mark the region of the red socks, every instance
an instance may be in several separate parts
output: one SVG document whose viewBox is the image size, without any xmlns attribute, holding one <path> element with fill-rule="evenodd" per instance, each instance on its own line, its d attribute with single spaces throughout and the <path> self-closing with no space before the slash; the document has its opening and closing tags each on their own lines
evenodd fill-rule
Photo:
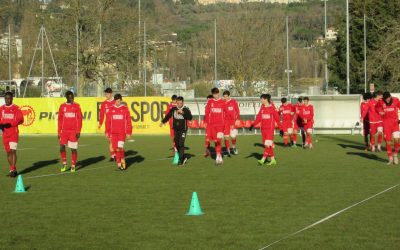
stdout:
<svg viewBox="0 0 400 250">
<path fill-rule="evenodd" d="M 400 143 L 396 143 L 395 141 L 394 147 L 394 151 L 395 155 L 397 155 L 399 151 Z"/>
<path fill-rule="evenodd" d="M 388 156 L 390 157 L 388 158 L 392 158 L 392 145 L 388 144 L 390 145 L 387 144 L 386 147 Z"/>
<path fill-rule="evenodd" d="M 16 171 L 16 167 L 17 166 L 14 165 L 10 166 L 10 171 Z"/>
<path fill-rule="evenodd" d="M 272 147 L 267 147 L 269 151 L 269 154 L 271 158 L 274 157 L 274 152 Z"/>
<path fill-rule="evenodd" d="M 382 138 L 383 138 L 382 134 L 378 134 L 378 145 L 381 145 L 382 143 Z"/>
<path fill-rule="evenodd" d="M 232 144 L 235 148 L 236 146 L 237 139 L 236 138 L 232 138 Z"/>
<path fill-rule="evenodd" d="M 60 152 L 61 158 L 63 165 L 67 164 L 66 155 L 66 151 L 62 151 L 64 152 Z"/>
<path fill-rule="evenodd" d="M 284 141 L 284 145 L 288 145 L 289 137 L 289 136 L 285 134 L 283 137 Z"/>
<path fill-rule="evenodd" d="M 269 152 L 268 147 L 265 146 L 263 154 L 263 158 L 267 158 L 269 154 Z"/>
<path fill-rule="evenodd" d="M 121 166 L 121 154 L 122 156 L 121 151 L 117 150 L 116 153 L 116 159 L 118 166 Z"/>
<path fill-rule="evenodd" d="M 205 139 L 205 147 L 208 149 L 210 146 L 210 141 L 207 137 L 207 139 Z"/>
<path fill-rule="evenodd" d="M 215 143 L 216 145 L 216 151 L 217 155 L 221 155 L 222 151 L 221 147 L 222 145 L 221 146 L 222 141 L 221 139 L 217 139 Z"/>
<path fill-rule="evenodd" d="M 310 144 L 308 145 L 312 144 L 312 141 L 311 134 L 307 134 L 307 136 L 306 140 L 307 144 Z"/>
<path fill-rule="evenodd" d="M 270 157 L 274 157 L 274 152 L 272 147 L 266 146 L 265 146 L 263 154 L 263 158 L 267 158 L 268 156 Z"/>
<path fill-rule="evenodd" d="M 297 134 L 295 133 L 291 135 L 293 143 L 294 142 L 298 141 L 297 140 Z"/>
<path fill-rule="evenodd" d="M 376 136 L 372 135 L 370 137 L 370 143 L 371 147 L 375 147 L 375 137 Z"/>
<path fill-rule="evenodd" d="M 71 162 L 72 162 L 72 166 L 76 166 L 77 158 L 77 151 L 72 151 Z"/>
<path fill-rule="evenodd" d="M 229 139 L 225 139 L 225 146 L 228 151 L 230 148 L 230 143 Z"/>
</svg>

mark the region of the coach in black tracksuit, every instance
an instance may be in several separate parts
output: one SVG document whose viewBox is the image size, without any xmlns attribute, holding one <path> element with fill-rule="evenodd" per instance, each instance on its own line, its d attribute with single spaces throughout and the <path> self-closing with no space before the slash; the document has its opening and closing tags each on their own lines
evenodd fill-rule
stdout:
<svg viewBox="0 0 400 250">
<path fill-rule="evenodd" d="M 184 156 L 184 150 L 185 146 L 184 145 L 186 137 L 188 127 L 186 122 L 192 120 L 192 116 L 191 112 L 188 108 L 184 106 L 184 97 L 177 97 L 177 106 L 172 108 L 162 121 L 161 126 L 165 124 L 169 121 L 172 116 L 173 120 L 174 138 L 175 145 L 179 154 L 179 165 L 184 165 L 187 159 Z"/>
</svg>

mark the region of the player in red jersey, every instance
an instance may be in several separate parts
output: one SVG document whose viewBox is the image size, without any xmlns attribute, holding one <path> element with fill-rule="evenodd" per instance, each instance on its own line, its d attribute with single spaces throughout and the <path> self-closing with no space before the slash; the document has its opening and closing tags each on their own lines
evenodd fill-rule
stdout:
<svg viewBox="0 0 400 250">
<path fill-rule="evenodd" d="M 383 121 L 383 125 L 384 139 L 385 139 L 387 152 L 389 159 L 388 165 L 397 164 L 399 163 L 398 159 L 398 155 L 400 144 L 399 118 L 398 113 L 400 106 L 400 102 L 398 98 L 394 97 L 393 98 L 389 92 L 383 92 L 383 99 L 380 100 L 376 106 L 376 109 L 382 117 Z M 392 150 L 392 140 L 394 140 L 394 156 Z"/>
<path fill-rule="evenodd" d="M 221 144 L 224 136 L 224 129 L 227 110 L 226 107 L 226 101 L 220 98 L 220 93 L 218 88 L 213 88 L 212 91 L 213 99 L 209 100 L 206 106 L 205 115 L 207 119 L 206 126 L 210 126 L 210 130 L 211 138 L 215 143 L 216 153 L 216 164 L 219 165 L 223 164 L 222 153 L 222 148 Z"/>
<path fill-rule="evenodd" d="M 226 107 L 227 109 L 224 132 L 226 150 L 229 156 L 232 152 L 232 154 L 237 155 L 238 153 L 237 146 L 236 148 L 237 139 L 236 139 L 238 134 L 237 125 L 240 119 L 240 113 L 239 106 L 236 100 L 231 98 L 230 96 L 230 92 L 228 91 L 224 91 L 223 94 L 224 99 L 226 102 Z M 232 141 L 232 148 L 231 150 L 230 143 L 230 137 Z"/>
<path fill-rule="evenodd" d="M 7 155 L 7 159 L 10 167 L 10 170 L 8 176 L 11 177 L 16 177 L 18 174 L 16 166 L 17 160 L 17 156 L 16 152 L 19 139 L 19 133 L 18 126 L 24 122 L 23 115 L 19 107 L 13 104 L 13 93 L 8 91 L 5 95 L 5 104 L 0 107 L 0 129 L 4 131 L 2 135 L 3 139 L 3 144 Z"/>
<path fill-rule="evenodd" d="M 126 170 L 125 155 L 124 146 L 126 139 L 130 138 L 132 134 L 132 123 L 130 113 L 128 107 L 122 104 L 122 97 L 120 94 L 116 94 L 114 97 L 115 104 L 112 106 L 107 114 L 106 122 L 110 132 L 112 144 L 113 148 L 116 153 L 116 157 L 118 169 L 122 170 Z"/>
<path fill-rule="evenodd" d="M 283 132 L 284 144 L 286 146 L 288 146 L 289 142 L 289 137 L 291 141 L 291 143 L 295 148 L 296 144 L 293 143 L 292 138 L 293 131 L 294 125 L 294 120 L 295 108 L 292 104 L 287 102 L 287 98 L 282 98 L 281 101 L 282 105 L 279 108 L 279 116 L 280 114 L 282 120 L 281 123 L 281 128 Z"/>
<path fill-rule="evenodd" d="M 255 125 L 261 123 L 261 127 L 262 141 L 264 145 L 264 150 L 263 157 L 257 162 L 261 165 L 263 165 L 268 157 L 270 158 L 270 162 L 266 164 L 270 166 L 278 164 L 274 156 L 273 143 L 274 138 L 275 124 L 279 124 L 280 120 L 279 119 L 279 115 L 276 109 L 271 103 L 271 98 L 266 94 L 264 94 L 260 97 L 262 105 L 257 115 L 255 120 L 249 129 L 251 131 Z"/>
<path fill-rule="evenodd" d="M 173 121 L 172 117 L 169 121 L 170 133 L 170 137 L 172 141 L 173 145 L 173 154 L 175 154 L 177 152 L 177 148 L 175 144 L 175 139 L 173 125 Z M 172 95 L 170 104 L 169 104 L 165 113 L 166 114 L 170 113 L 169 112 L 172 108 L 177 106 L 177 95 Z"/>
<path fill-rule="evenodd" d="M 212 138 L 211 140 L 210 126 L 205 126 L 205 150 L 204 157 L 207 157 L 211 155 L 210 149 L 210 145 Z M 207 98 L 207 104 L 209 100 L 213 99 L 213 95 L 208 95 Z M 208 118 L 206 115 L 204 118 L 204 123 L 207 124 L 208 122 Z"/>
<path fill-rule="evenodd" d="M 304 147 L 306 139 L 304 128 L 303 120 L 301 119 L 300 114 L 302 112 L 303 104 L 303 98 L 301 97 L 299 97 L 296 104 L 294 105 L 295 109 L 294 126 L 294 130 L 292 136 L 293 145 L 297 145 L 297 135 L 299 131 L 299 129 L 302 137 L 302 147 Z"/>
<path fill-rule="evenodd" d="M 368 115 L 368 103 L 372 96 L 371 93 L 368 92 L 363 94 L 363 101 L 361 102 L 360 109 L 361 122 L 363 125 L 363 132 L 365 147 L 365 151 L 368 151 L 369 145 L 369 141 L 370 127 Z M 362 116 L 364 113 L 365 117 Z"/>
<path fill-rule="evenodd" d="M 112 93 L 112 89 L 110 88 L 106 88 L 105 93 L 106 100 L 101 103 L 100 110 L 99 120 L 98 129 L 101 129 L 102 126 L 105 121 L 107 114 L 110 109 L 115 103 L 115 101 L 113 99 Z M 105 131 L 105 135 L 109 143 L 110 161 L 114 161 L 115 159 L 115 153 L 113 149 L 110 136 L 110 132 L 106 129 Z"/>
<path fill-rule="evenodd" d="M 378 92 L 373 93 L 373 98 L 369 100 L 368 105 L 368 109 L 364 110 L 363 114 L 362 112 L 362 117 L 366 117 L 367 113 L 368 115 L 370 126 L 370 138 L 371 152 L 375 152 L 376 147 L 375 146 L 375 137 L 377 134 L 378 140 L 377 151 L 381 153 L 381 146 L 383 131 L 383 124 L 381 115 L 377 112 L 376 107 L 378 103 L 382 98 L 382 92 L 380 91 L 376 91 Z"/>
<path fill-rule="evenodd" d="M 306 134 L 306 142 L 304 146 L 306 148 L 313 148 L 312 142 L 312 138 L 311 136 L 313 132 L 314 118 L 314 109 L 313 105 L 309 104 L 309 99 L 310 98 L 306 97 L 303 99 L 304 103 L 304 104 L 300 113 L 299 114 L 303 121 L 304 129 L 304 130 Z"/>
<path fill-rule="evenodd" d="M 59 109 L 58 116 L 58 136 L 60 143 L 60 153 L 62 161 L 63 167 L 61 168 L 61 172 L 67 171 L 66 152 L 66 144 L 71 150 L 72 155 L 71 158 L 71 172 L 75 172 L 76 168 L 77 158 L 78 140 L 80 136 L 82 125 L 82 114 L 81 110 L 80 105 L 74 102 L 74 95 L 71 91 L 67 91 L 65 95 L 67 102 L 62 104 Z"/>
</svg>

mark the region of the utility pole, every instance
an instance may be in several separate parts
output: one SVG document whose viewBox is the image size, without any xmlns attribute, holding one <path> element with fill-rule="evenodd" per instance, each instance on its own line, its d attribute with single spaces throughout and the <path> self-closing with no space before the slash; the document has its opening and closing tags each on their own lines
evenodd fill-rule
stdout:
<svg viewBox="0 0 400 250">
<path fill-rule="evenodd" d="M 147 66 L 146 68 L 147 64 L 146 51 L 147 47 L 146 49 L 146 23 L 145 21 L 143 25 L 144 31 L 144 53 L 143 57 L 144 61 L 144 93 L 146 97 L 147 95 L 147 74 L 146 70 L 147 72 Z"/>
<path fill-rule="evenodd" d="M 138 25 L 138 39 L 139 39 L 138 43 L 139 47 L 138 54 L 138 79 L 140 84 L 141 76 L 141 37 L 140 39 L 141 35 L 141 0 L 139 0 L 138 7 L 138 20 L 139 18 Z"/>
<path fill-rule="evenodd" d="M 77 95 L 79 92 L 79 31 L 78 20 L 76 23 L 76 89 L 75 91 Z"/>
<path fill-rule="evenodd" d="M 8 69 L 9 71 L 9 87 L 11 92 L 12 73 L 11 68 L 12 70 L 11 63 L 11 26 L 9 23 L 8 31 L 9 29 L 8 44 L 8 57 L 9 61 L 8 59 L 9 69 Z"/>
<path fill-rule="evenodd" d="M 349 24 L 349 0 L 346 0 L 346 75 L 347 90 L 346 92 L 348 96 L 350 93 L 350 49 Z"/>
<path fill-rule="evenodd" d="M 286 48 L 287 56 L 286 54 L 287 60 L 287 67 L 286 71 L 287 75 L 287 95 L 289 98 L 290 92 L 290 74 L 292 71 L 290 69 L 289 49 L 289 37 L 288 20 L 288 15 L 286 18 Z"/>
<path fill-rule="evenodd" d="M 364 47 L 364 86 L 364 92 L 367 92 L 367 36 L 366 19 L 366 15 L 364 14 Z"/>
<path fill-rule="evenodd" d="M 328 68 L 328 63 L 327 65 L 328 57 L 328 53 L 326 47 L 325 50 L 325 62 L 324 66 L 325 70 L 325 80 L 326 88 L 328 91 L 329 87 L 329 83 Z M 321 0 L 324 1 L 324 25 L 325 41 L 325 45 L 327 41 L 327 1 L 329 0 Z"/>
<path fill-rule="evenodd" d="M 42 24 L 41 31 L 41 75 L 42 81 L 41 79 L 42 85 L 42 94 L 43 96 L 44 85 L 45 87 L 44 76 L 44 27 Z"/>
<path fill-rule="evenodd" d="M 216 83 L 217 80 L 217 21 L 215 18 L 214 23 L 214 79 Z"/>
</svg>

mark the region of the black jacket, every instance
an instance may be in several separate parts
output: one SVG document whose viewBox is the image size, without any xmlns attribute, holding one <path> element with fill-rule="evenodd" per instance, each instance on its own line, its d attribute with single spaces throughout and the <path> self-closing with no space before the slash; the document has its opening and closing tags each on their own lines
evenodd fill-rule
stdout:
<svg viewBox="0 0 400 250">
<path fill-rule="evenodd" d="M 187 122 L 188 120 L 192 120 L 192 116 L 191 112 L 188 107 L 183 106 L 183 107 L 179 109 L 178 107 L 173 107 L 169 112 L 164 118 L 162 121 L 164 124 L 168 122 L 171 117 L 173 118 L 173 129 L 176 130 L 182 130 L 186 131 L 187 129 Z M 182 110 L 182 114 L 178 114 L 178 110 Z"/>
</svg>

